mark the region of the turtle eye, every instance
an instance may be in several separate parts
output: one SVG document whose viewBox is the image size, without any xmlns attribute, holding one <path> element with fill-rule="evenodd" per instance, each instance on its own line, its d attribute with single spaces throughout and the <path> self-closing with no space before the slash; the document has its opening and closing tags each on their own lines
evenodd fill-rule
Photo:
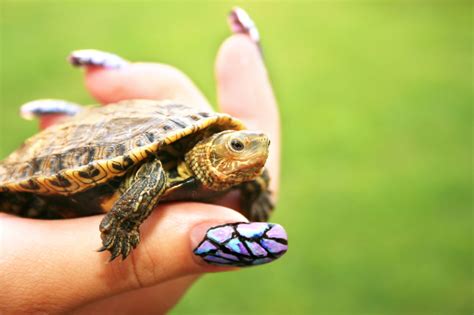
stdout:
<svg viewBox="0 0 474 315">
<path fill-rule="evenodd" d="M 237 139 L 232 139 L 234 140 L 231 140 L 230 144 L 232 149 L 236 151 L 242 151 L 244 149 L 244 145 L 241 141 Z"/>
</svg>

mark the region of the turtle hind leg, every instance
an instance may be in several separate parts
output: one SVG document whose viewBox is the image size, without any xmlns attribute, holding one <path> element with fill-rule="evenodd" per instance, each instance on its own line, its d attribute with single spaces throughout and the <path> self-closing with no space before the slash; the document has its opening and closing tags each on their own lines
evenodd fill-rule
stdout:
<svg viewBox="0 0 474 315">
<path fill-rule="evenodd" d="M 41 99 L 28 102 L 22 105 L 20 109 L 20 114 L 22 118 L 29 120 L 36 118 L 40 118 L 47 115 L 60 115 L 73 116 L 80 112 L 83 108 L 79 105 L 68 101 L 55 99 Z"/>
<path fill-rule="evenodd" d="M 100 224 L 100 229 L 103 246 L 98 251 L 108 250 L 111 254 L 110 261 L 121 255 L 123 260 L 127 257 L 132 249 L 136 248 L 140 240 L 139 229 L 140 224 L 147 218 L 155 206 L 166 187 L 167 180 L 165 172 L 162 167 L 161 163 L 157 158 L 146 162 L 140 166 L 132 176 L 131 180 L 125 180 L 124 183 L 128 186 L 122 195 L 114 204 L 111 210 L 104 218 Z"/>
<path fill-rule="evenodd" d="M 264 170 L 263 174 L 255 180 L 243 183 L 240 187 L 241 191 L 241 208 L 245 211 L 245 215 L 252 221 L 262 222 L 267 221 L 273 210 L 274 206 L 270 192 L 268 188 L 269 181 L 270 179 L 267 170 Z"/>
</svg>

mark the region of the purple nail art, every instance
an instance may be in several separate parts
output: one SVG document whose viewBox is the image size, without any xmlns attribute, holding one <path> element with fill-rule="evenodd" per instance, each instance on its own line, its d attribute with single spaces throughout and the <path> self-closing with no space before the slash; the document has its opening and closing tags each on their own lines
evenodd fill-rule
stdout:
<svg viewBox="0 0 474 315">
<path fill-rule="evenodd" d="M 259 32 L 254 22 L 250 17 L 246 11 L 238 7 L 236 7 L 230 12 L 228 20 L 232 33 L 240 33 L 247 34 L 253 41 L 259 45 L 260 41 L 260 37 Z"/>
<path fill-rule="evenodd" d="M 114 54 L 102 51 L 91 49 L 87 49 L 81 50 L 74 51 L 68 56 L 68 60 L 72 65 L 77 67 L 88 66 L 95 66 L 107 68 L 112 69 L 117 69 L 122 67 L 128 63 L 126 60 Z"/>
<path fill-rule="evenodd" d="M 238 266 L 242 267 L 268 263 L 280 257 L 287 251 L 288 245 L 286 232 L 280 225 L 269 223 L 231 223 L 210 228 L 201 242 L 194 250 L 194 254 L 199 256 L 208 263 L 217 265 Z"/>
</svg>

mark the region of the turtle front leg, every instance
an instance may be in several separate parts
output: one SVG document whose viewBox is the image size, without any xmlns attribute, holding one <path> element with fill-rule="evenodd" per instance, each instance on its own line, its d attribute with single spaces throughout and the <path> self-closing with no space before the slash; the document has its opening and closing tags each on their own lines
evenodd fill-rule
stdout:
<svg viewBox="0 0 474 315">
<path fill-rule="evenodd" d="M 115 202 L 109 213 L 105 216 L 100 225 L 100 229 L 103 246 L 98 250 L 101 251 L 109 250 L 111 254 L 110 261 L 114 260 L 117 256 L 122 255 L 123 260 L 129 255 L 130 251 L 138 245 L 140 239 L 139 228 L 140 224 L 148 217 L 155 206 L 166 187 L 166 174 L 162 167 L 161 163 L 157 158 L 146 162 L 139 167 L 129 180 L 125 180 L 126 189 L 119 199 Z"/>
<path fill-rule="evenodd" d="M 241 207 L 250 221 L 256 221 L 261 222 L 268 221 L 270 215 L 274 207 L 271 194 L 268 188 L 270 179 L 267 170 L 264 170 L 261 176 L 252 181 L 246 182 L 240 185 L 241 193 Z"/>
</svg>

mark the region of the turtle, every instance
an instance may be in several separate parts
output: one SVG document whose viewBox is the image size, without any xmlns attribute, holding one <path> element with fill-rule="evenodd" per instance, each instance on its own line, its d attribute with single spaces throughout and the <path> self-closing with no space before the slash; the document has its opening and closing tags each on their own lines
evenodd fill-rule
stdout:
<svg viewBox="0 0 474 315">
<path fill-rule="evenodd" d="M 274 206 L 269 188 L 269 177 L 265 165 L 268 156 L 270 141 L 267 135 L 257 130 L 248 130 L 240 120 L 223 113 L 202 110 L 184 103 L 171 100 L 132 99 L 102 106 L 82 106 L 61 100 L 42 100 L 30 102 L 22 107 L 23 116 L 37 116 L 44 113 L 61 112 L 70 115 L 61 122 L 47 128 L 26 140 L 19 148 L 0 162 L 0 211 L 31 218 L 50 219 L 71 218 L 105 213 L 99 227 L 102 245 L 98 251 L 110 251 L 110 262 L 121 255 L 124 260 L 140 242 L 139 226 L 150 214 L 159 202 L 186 200 L 213 202 L 220 196 L 232 190 L 240 190 L 241 209 L 251 221 L 266 221 Z"/>
</svg>

